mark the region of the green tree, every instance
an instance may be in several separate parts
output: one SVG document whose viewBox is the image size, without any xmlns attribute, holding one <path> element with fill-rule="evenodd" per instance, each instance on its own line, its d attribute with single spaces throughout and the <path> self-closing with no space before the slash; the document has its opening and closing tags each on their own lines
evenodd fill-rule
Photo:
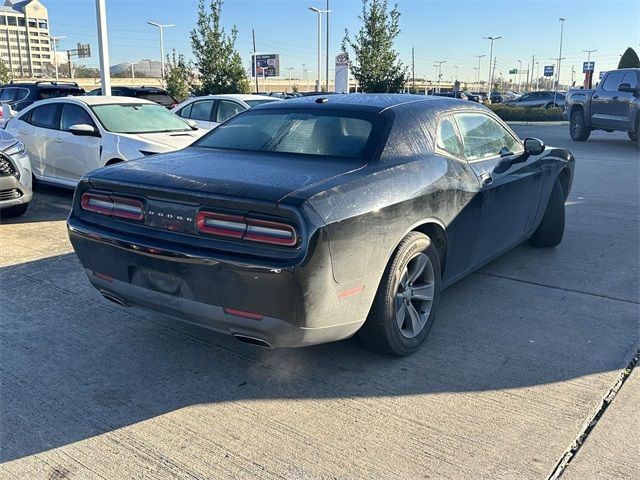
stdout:
<svg viewBox="0 0 640 480">
<path fill-rule="evenodd" d="M 358 17 L 362 24 L 360 30 L 352 40 L 349 36 L 349 32 L 345 28 L 345 36 L 342 43 L 342 51 L 348 54 L 347 47 L 351 48 L 355 54 L 354 61 L 349 61 L 351 72 L 364 92 L 374 93 L 387 92 L 398 92 L 402 90 L 408 76 L 408 69 L 399 59 L 399 54 L 393 48 L 394 42 L 400 33 L 399 22 L 400 13 L 396 4 L 392 10 L 388 11 L 388 0 L 363 0 L 362 14 Z"/>
<path fill-rule="evenodd" d="M 210 0 L 209 8 L 206 7 L 205 0 L 199 0 L 197 26 L 191 33 L 191 42 L 195 60 L 194 64 L 198 72 L 197 84 L 193 85 L 193 90 L 198 94 L 246 93 L 250 93 L 249 82 L 239 54 L 235 48 L 235 44 L 237 36 L 237 27 L 233 27 L 230 34 L 226 34 L 224 29 L 221 25 L 221 18 L 222 0 Z"/>
<path fill-rule="evenodd" d="M 3 84 L 8 83 L 10 79 L 10 73 L 8 68 L 5 63 L 0 60 L 0 83 Z"/>
<path fill-rule="evenodd" d="M 620 59 L 618 66 L 618 69 L 627 68 L 640 68 L 640 59 L 632 47 L 628 47 Z"/>
<path fill-rule="evenodd" d="M 165 66 L 165 71 L 164 82 L 169 93 L 180 102 L 187 98 L 189 94 L 193 80 L 192 70 L 182 54 L 177 55 L 174 49 L 171 56 L 167 55 L 167 60 Z"/>
</svg>

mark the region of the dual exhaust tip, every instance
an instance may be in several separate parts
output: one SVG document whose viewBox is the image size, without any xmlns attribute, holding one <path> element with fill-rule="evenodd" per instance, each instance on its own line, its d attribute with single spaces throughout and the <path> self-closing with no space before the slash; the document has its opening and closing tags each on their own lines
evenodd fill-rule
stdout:
<svg viewBox="0 0 640 480">
<path fill-rule="evenodd" d="M 239 341 L 251 345 L 269 349 L 273 348 L 269 343 L 262 339 L 241 334 L 232 334 L 233 337 Z M 127 308 L 130 306 L 121 299 L 115 295 L 105 291 L 100 290 L 101 295 L 106 299 L 120 306 Z"/>
</svg>

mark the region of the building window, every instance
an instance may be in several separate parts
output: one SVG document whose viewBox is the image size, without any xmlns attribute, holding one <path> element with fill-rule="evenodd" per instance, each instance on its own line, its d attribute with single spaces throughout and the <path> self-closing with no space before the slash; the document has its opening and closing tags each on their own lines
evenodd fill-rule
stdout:
<svg viewBox="0 0 640 480">
<path fill-rule="evenodd" d="M 37 28 L 37 20 L 32 18 L 29 18 L 28 21 L 28 26 L 31 28 Z"/>
<path fill-rule="evenodd" d="M 0 15 L 0 25 L 5 25 L 7 24 L 7 20 L 5 15 Z"/>
<path fill-rule="evenodd" d="M 18 24 L 18 26 L 20 26 L 24 27 L 26 25 L 25 18 L 21 17 L 19 17 L 17 18 Z"/>
<path fill-rule="evenodd" d="M 31 37 L 30 42 L 35 44 L 39 44 L 41 42 L 37 39 L 32 38 Z"/>
<path fill-rule="evenodd" d="M 12 16 L 8 16 L 7 19 L 8 25 L 11 26 L 17 26 L 17 17 Z"/>
<path fill-rule="evenodd" d="M 50 59 L 52 57 L 48 54 L 44 54 L 43 53 L 42 58 Z"/>
<path fill-rule="evenodd" d="M 38 19 L 38 24 L 39 28 L 43 29 L 47 29 L 48 28 L 48 24 L 46 19 Z"/>
</svg>

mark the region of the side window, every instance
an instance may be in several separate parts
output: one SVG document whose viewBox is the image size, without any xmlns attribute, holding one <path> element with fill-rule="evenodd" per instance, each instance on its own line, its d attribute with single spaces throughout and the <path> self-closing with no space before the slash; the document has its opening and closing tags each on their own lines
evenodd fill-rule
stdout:
<svg viewBox="0 0 640 480">
<path fill-rule="evenodd" d="M 77 105 L 69 104 L 63 104 L 62 109 L 60 125 L 60 129 L 67 132 L 72 125 L 86 124 L 95 127 L 93 120 L 85 109 Z"/>
<path fill-rule="evenodd" d="M 216 118 L 216 122 L 221 123 L 232 117 L 245 110 L 243 106 L 235 102 L 226 100 L 220 100 L 218 106 Z"/>
<path fill-rule="evenodd" d="M 463 149 L 454 124 L 451 118 L 447 117 L 440 121 L 436 138 L 436 142 L 437 148 L 457 158 L 463 158 Z"/>
<path fill-rule="evenodd" d="M 53 103 L 51 104 L 43 105 L 34 109 L 31 114 L 30 123 L 34 126 L 51 129 L 59 129 L 59 103 Z"/>
<path fill-rule="evenodd" d="M 211 112 L 214 102 L 213 100 L 204 100 L 202 101 L 197 101 L 192 104 L 189 118 L 194 120 L 211 121 Z"/>
<path fill-rule="evenodd" d="M 188 119 L 190 118 L 192 108 L 192 104 L 188 104 L 188 105 L 184 107 L 177 112 L 178 116 Z"/>
<path fill-rule="evenodd" d="M 14 100 L 17 89 L 15 88 L 7 88 L 2 91 L 2 93 L 0 96 L 0 101 L 3 102 L 10 102 Z"/>
<path fill-rule="evenodd" d="M 15 99 L 16 101 L 20 101 L 26 99 L 30 93 L 28 89 L 20 88 L 21 89 L 16 89 Z"/>
<path fill-rule="evenodd" d="M 522 146 L 510 132 L 488 115 L 471 113 L 463 113 L 455 115 L 462 137 L 464 153 L 467 160 L 472 161 L 499 156 L 503 152 L 505 148 L 514 153 L 522 150 Z"/>
<path fill-rule="evenodd" d="M 606 91 L 617 92 L 619 84 L 622 83 L 622 79 L 624 72 L 619 71 L 617 72 L 615 71 L 608 74 L 607 75 L 602 85 L 602 89 Z"/>
<path fill-rule="evenodd" d="M 533 94 L 529 93 L 531 94 L 526 94 L 520 97 L 519 101 L 524 101 L 531 100 L 535 98 L 535 94 Z"/>
<path fill-rule="evenodd" d="M 636 72 L 632 71 L 627 71 L 629 72 L 626 72 L 620 83 L 626 83 L 630 84 L 632 88 L 638 88 L 638 80 Z"/>
</svg>

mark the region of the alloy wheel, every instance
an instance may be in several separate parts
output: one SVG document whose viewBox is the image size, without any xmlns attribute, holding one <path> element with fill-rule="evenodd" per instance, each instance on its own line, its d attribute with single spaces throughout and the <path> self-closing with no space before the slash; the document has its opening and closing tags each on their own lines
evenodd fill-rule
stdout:
<svg viewBox="0 0 640 480">
<path fill-rule="evenodd" d="M 400 278 L 395 297 L 395 311 L 396 321 L 401 334 L 407 338 L 414 338 L 423 330 L 428 321 L 433 303 L 435 286 L 435 276 L 432 262 L 426 254 L 418 252 L 408 263 Z"/>
</svg>

